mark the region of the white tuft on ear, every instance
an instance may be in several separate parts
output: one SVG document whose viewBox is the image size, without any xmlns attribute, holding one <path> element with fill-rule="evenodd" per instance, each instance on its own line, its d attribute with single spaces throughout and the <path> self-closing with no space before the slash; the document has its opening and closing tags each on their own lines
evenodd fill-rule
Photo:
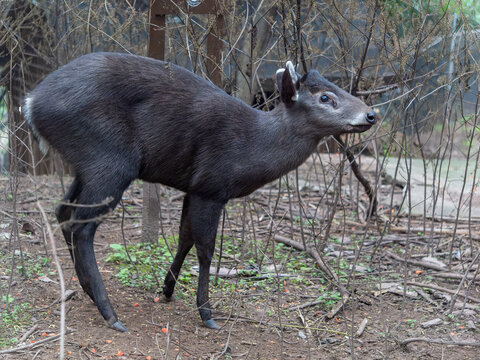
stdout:
<svg viewBox="0 0 480 360">
<path fill-rule="evenodd" d="M 281 91 L 282 83 L 282 78 L 285 71 L 285 69 L 283 68 L 281 68 L 276 71 L 275 79 L 276 85 L 278 90 Z"/>
<path fill-rule="evenodd" d="M 298 100 L 298 93 L 295 86 L 298 78 L 297 74 L 294 69 L 292 62 L 288 61 L 286 64 L 286 68 L 281 68 L 276 71 L 276 82 L 277 88 L 281 94 L 282 101 L 288 103 L 294 102 Z M 285 73 L 287 70 L 291 80 L 291 84 L 287 84 L 283 83 L 283 76 Z M 294 94 L 289 99 L 290 94 Z"/>
<path fill-rule="evenodd" d="M 297 74 L 294 67 L 292 62 L 291 61 L 287 61 L 286 66 L 289 72 L 293 82 L 296 83 L 298 79 L 297 76 Z"/>
</svg>

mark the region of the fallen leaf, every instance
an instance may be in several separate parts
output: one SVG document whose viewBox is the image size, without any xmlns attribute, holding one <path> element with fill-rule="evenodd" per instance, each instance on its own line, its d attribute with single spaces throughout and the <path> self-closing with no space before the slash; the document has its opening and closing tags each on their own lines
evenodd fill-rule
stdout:
<svg viewBox="0 0 480 360">
<path fill-rule="evenodd" d="M 38 279 L 39 280 L 46 283 L 52 282 L 55 283 L 59 283 L 55 281 L 46 276 L 39 276 Z"/>
<path fill-rule="evenodd" d="M 124 355 L 123 351 L 120 350 L 116 355 L 118 357 L 120 357 Z"/>
</svg>

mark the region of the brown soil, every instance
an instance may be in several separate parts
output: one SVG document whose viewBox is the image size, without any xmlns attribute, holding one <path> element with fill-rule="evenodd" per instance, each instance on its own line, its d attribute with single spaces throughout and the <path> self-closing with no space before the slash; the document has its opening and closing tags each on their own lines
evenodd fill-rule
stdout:
<svg viewBox="0 0 480 360">
<path fill-rule="evenodd" d="M 345 359 L 480 359 L 478 348 L 472 347 L 414 342 L 402 347 L 398 342 L 406 338 L 419 337 L 449 341 L 480 341 L 479 331 L 468 326 L 480 327 L 477 309 L 465 317 L 444 315 L 448 303 L 439 292 L 431 292 L 431 303 L 420 296 L 404 297 L 402 293 L 380 292 L 378 285 L 391 280 L 392 274 L 398 276 L 398 283 L 403 285 L 402 275 L 407 274 L 407 281 L 434 282 L 439 286 L 456 289 L 459 281 L 428 277 L 429 270 L 414 266 L 405 269 L 405 265 L 383 255 L 382 247 L 398 248 L 394 240 L 378 249 L 371 271 L 351 277 L 349 285 L 352 295 L 344 309 L 328 321 L 326 314 L 329 308 L 319 305 L 286 312 L 289 307 L 310 302 L 318 296 L 319 278 L 310 277 L 311 285 L 295 282 L 291 277 L 277 278 L 278 284 L 265 291 L 253 287 L 228 293 L 211 283 L 211 302 L 214 306 L 214 317 L 222 327 L 219 331 L 209 330 L 202 325 L 196 309 L 193 289 L 177 286 L 177 300 L 171 302 L 157 301 L 155 292 L 123 286 L 116 279 L 114 266 L 104 261 L 111 243 L 122 243 L 121 208 L 108 217 L 96 235 L 96 252 L 100 270 L 117 313 L 130 332 L 120 333 L 106 327 L 95 306 L 80 288 L 63 239 L 56 233 L 56 245 L 66 281 L 66 288 L 77 293 L 67 304 L 67 328 L 74 331 L 66 335 L 66 359 L 73 359 Z M 54 265 L 48 264 L 52 282 L 45 282 L 38 278 L 20 276 L 15 270 L 13 278 L 8 271 L 21 263 L 20 248 L 25 258 L 51 257 L 50 247 L 44 244 L 44 226 L 36 205 L 36 196 L 48 211 L 49 222 L 56 227 L 53 214 L 54 200 L 59 198 L 61 187 L 57 178 L 45 177 L 34 180 L 19 177 L 19 186 L 14 197 L 9 196 L 12 188 L 8 178 L 0 179 L 1 193 L 6 195 L 0 200 L 0 224 L 10 224 L 0 231 L 7 233 L 11 231 L 14 200 L 17 214 L 27 214 L 18 218 L 20 242 L 0 237 L 0 295 L 10 294 L 15 298 L 11 304 L 30 303 L 31 318 L 15 328 L 0 330 L 4 338 L 10 334 L 19 338 L 35 324 L 36 329 L 23 344 L 31 345 L 59 332 L 59 304 L 54 302 L 59 299 L 60 291 Z M 126 214 L 124 227 L 127 241 L 136 243 L 140 237 L 141 186 L 137 183 L 125 193 L 124 202 L 132 207 Z M 51 341 L 23 351 L 0 355 L 1 359 L 58 359 L 59 341 Z M 164 231 L 169 233 L 177 228 L 182 199 L 170 203 L 168 216 L 164 213 Z M 238 236 L 242 213 L 242 200 L 236 200 L 229 209 L 229 231 Z M 269 221 L 263 220 L 264 227 L 256 224 L 258 242 L 266 241 Z M 343 224 L 336 223 L 331 235 L 344 239 L 348 238 Z M 365 317 L 369 322 L 362 337 L 351 337 Z M 265 201 L 264 192 L 251 195 L 250 200 L 260 208 Z M 440 317 L 442 324 L 423 329 L 420 323 Z M 419 240 L 412 243 L 412 253 L 425 251 Z M 349 235 L 364 233 L 362 226 L 348 227 Z M 478 287 L 472 286 L 470 296 L 480 298 Z M 368 232 L 373 240 L 379 237 L 373 226 Z M 397 226 L 405 226 L 408 219 L 398 219 Z M 371 253 L 372 247 L 365 243 L 364 253 Z M 344 255 L 347 264 L 353 262 L 352 255 Z M 407 235 L 398 233 L 399 242 L 405 241 Z M 167 198 L 177 193 L 165 189 Z M 447 235 L 434 241 L 449 240 Z M 310 259 L 306 265 L 314 266 Z"/>
</svg>

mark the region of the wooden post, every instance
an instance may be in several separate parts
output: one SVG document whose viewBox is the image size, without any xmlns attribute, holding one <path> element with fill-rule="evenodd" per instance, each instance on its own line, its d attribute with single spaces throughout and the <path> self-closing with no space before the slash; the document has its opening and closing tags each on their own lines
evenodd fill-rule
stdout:
<svg viewBox="0 0 480 360">
<path fill-rule="evenodd" d="M 150 7 L 150 20 L 149 35 L 148 56 L 156 59 L 165 60 L 165 32 L 166 16 L 177 14 L 181 12 L 192 14 L 216 14 L 216 21 L 207 37 L 207 58 L 206 62 L 207 74 L 211 81 L 221 88 L 221 70 L 218 64 L 221 58 L 221 54 L 222 46 L 221 37 L 223 30 L 223 18 L 218 9 L 215 0 L 205 0 L 199 5 L 194 7 L 188 6 L 185 0 L 151 0 Z M 155 184 L 144 182 L 143 189 L 142 234 L 142 242 L 157 242 L 159 233 L 160 195 L 159 186 Z"/>
</svg>

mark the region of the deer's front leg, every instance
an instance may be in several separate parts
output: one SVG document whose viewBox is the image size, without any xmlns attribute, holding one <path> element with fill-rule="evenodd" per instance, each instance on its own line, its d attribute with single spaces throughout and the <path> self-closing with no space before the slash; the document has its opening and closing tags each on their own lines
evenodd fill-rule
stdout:
<svg viewBox="0 0 480 360">
<path fill-rule="evenodd" d="M 203 199 L 197 196 L 191 196 L 190 201 L 188 214 L 190 222 L 192 234 L 196 248 L 199 264 L 199 276 L 197 294 L 197 306 L 199 310 L 201 318 L 206 326 L 213 329 L 220 328 L 212 318 L 209 300 L 209 271 L 215 247 L 215 241 L 219 220 L 224 204 L 223 202 Z"/>
</svg>

